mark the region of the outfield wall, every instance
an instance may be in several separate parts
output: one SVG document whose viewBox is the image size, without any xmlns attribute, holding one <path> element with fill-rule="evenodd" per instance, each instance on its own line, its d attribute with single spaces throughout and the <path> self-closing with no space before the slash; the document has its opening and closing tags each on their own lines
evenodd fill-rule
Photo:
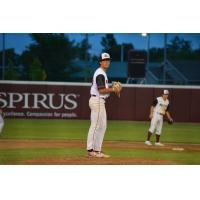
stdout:
<svg viewBox="0 0 200 200">
<path fill-rule="evenodd" d="M 88 105 L 88 101 L 90 97 L 89 91 L 90 89 L 90 84 L 86 83 L 39 82 L 9 81 L 0 81 L 0 104 L 7 118 L 44 118 L 67 119 L 90 119 L 90 110 Z M 108 119 L 117 120 L 137 120 L 141 121 L 148 120 L 150 106 L 153 100 L 154 99 L 162 94 L 162 90 L 166 88 L 170 90 L 170 100 L 171 104 L 170 111 L 175 121 L 180 122 L 200 122 L 200 86 L 188 86 L 180 87 L 182 86 L 158 85 L 123 85 L 123 89 L 120 99 L 113 95 L 106 101 L 106 104 Z"/>
</svg>

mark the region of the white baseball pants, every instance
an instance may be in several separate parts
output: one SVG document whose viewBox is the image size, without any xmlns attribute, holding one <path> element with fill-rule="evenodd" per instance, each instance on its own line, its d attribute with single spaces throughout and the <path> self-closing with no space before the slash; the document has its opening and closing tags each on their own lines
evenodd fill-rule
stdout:
<svg viewBox="0 0 200 200">
<path fill-rule="evenodd" d="M 94 97 L 92 96 L 89 101 L 89 106 L 91 110 L 91 123 L 88 134 L 87 143 L 87 150 L 93 149 L 95 151 L 101 151 L 103 141 L 105 133 L 107 126 L 107 116 L 105 106 L 105 100 L 102 98 L 98 97 Z"/>
<path fill-rule="evenodd" d="M 163 123 L 163 116 L 157 113 L 154 113 L 153 117 L 151 121 L 151 124 L 149 130 L 151 133 L 155 133 L 154 132 L 156 129 L 156 133 L 157 135 L 161 135 L 161 134 Z"/>
<path fill-rule="evenodd" d="M 0 134 L 2 132 L 4 124 L 4 120 L 2 116 L 1 115 L 0 113 Z"/>
</svg>

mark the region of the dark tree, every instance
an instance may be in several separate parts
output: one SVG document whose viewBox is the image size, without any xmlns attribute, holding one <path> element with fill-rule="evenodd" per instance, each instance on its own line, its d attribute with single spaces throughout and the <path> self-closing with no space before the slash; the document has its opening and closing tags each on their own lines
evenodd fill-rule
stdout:
<svg viewBox="0 0 200 200">
<path fill-rule="evenodd" d="M 91 49 L 91 45 L 89 43 L 87 38 L 84 39 L 79 43 L 76 45 L 76 57 L 80 59 L 81 60 L 87 61 L 90 60 L 90 56 L 91 58 L 89 51 Z"/>
<path fill-rule="evenodd" d="M 75 49 L 74 42 L 69 40 L 67 36 L 63 34 L 31 34 L 32 40 L 33 38 L 34 43 L 29 46 L 26 51 L 24 51 L 21 57 L 22 64 L 23 64 L 26 69 L 25 71 L 28 72 L 31 64 L 34 60 L 36 57 L 41 62 L 41 66 L 45 71 L 47 75 L 47 80 L 52 81 L 62 81 L 66 80 L 66 78 L 71 76 L 72 74 L 76 72 L 77 69 L 72 66 L 71 61 L 75 56 Z"/>
<path fill-rule="evenodd" d="M 176 59 L 180 60 L 181 59 L 190 59 L 193 57 L 192 53 L 193 54 L 191 46 L 191 42 L 180 38 L 177 36 L 175 36 L 170 42 L 167 46 L 167 48 L 168 58 L 173 60 Z"/>
<path fill-rule="evenodd" d="M 12 65 L 18 66 L 20 63 L 20 55 L 17 54 L 13 48 L 9 49 L 6 49 L 5 52 L 5 66 L 8 66 L 9 62 L 11 62 L 14 64 Z M 2 56 L 3 52 L 1 51 L 0 51 L 0 66 L 2 66 Z"/>
<path fill-rule="evenodd" d="M 111 56 L 113 61 L 120 61 L 121 57 L 121 51 L 123 47 L 124 56 L 123 54 L 123 56 L 125 61 L 129 60 L 128 59 L 128 51 L 132 49 L 134 49 L 134 48 L 133 44 L 129 43 L 125 43 L 121 45 L 122 44 L 117 44 L 117 42 L 114 36 L 114 34 L 106 34 L 105 37 L 102 37 L 101 44 L 103 46 L 103 50 L 102 51 L 104 52 L 108 52 Z"/>
</svg>

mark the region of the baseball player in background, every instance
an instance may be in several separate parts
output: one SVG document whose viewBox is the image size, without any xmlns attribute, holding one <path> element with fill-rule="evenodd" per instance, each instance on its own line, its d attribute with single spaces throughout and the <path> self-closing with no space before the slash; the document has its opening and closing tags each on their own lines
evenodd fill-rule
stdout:
<svg viewBox="0 0 200 200">
<path fill-rule="evenodd" d="M 3 112 L 1 108 L 1 104 L 0 107 L 0 135 L 3 129 L 4 123 L 3 115 Z M 0 94 L 0 96 L 1 96 L 1 95 Z"/>
<path fill-rule="evenodd" d="M 0 110 L 0 135 L 3 129 L 4 123 L 3 115 L 2 117 L 3 113 L 1 109 Z"/>
<path fill-rule="evenodd" d="M 169 121 L 167 122 L 172 123 L 173 123 L 173 120 L 169 112 L 169 101 L 168 99 L 169 91 L 164 89 L 163 94 L 161 97 L 156 97 L 158 98 L 154 100 L 152 105 L 150 109 L 150 114 L 151 124 L 148 132 L 147 139 L 145 142 L 146 145 L 152 145 L 152 142 L 151 144 L 150 139 L 155 130 L 156 130 L 155 135 L 156 133 L 156 140 L 155 145 L 158 146 L 165 146 L 161 143 L 160 142 L 160 137 L 162 129 L 163 123 L 163 119 L 164 115 L 166 115 Z"/>
<path fill-rule="evenodd" d="M 91 110 L 91 123 L 88 134 L 87 141 L 87 147 L 88 155 L 89 157 L 106 158 L 110 157 L 111 156 L 105 154 L 101 151 L 102 147 L 103 140 L 107 125 L 107 118 L 105 106 L 105 102 L 108 97 L 109 97 L 110 93 L 115 93 L 119 96 L 120 96 L 120 92 L 122 88 L 120 83 L 118 82 L 114 82 L 116 83 L 111 86 L 113 87 L 109 87 L 108 83 L 108 79 L 106 73 L 106 71 L 109 67 L 111 59 L 109 54 L 107 53 L 102 53 L 99 60 L 100 66 L 95 72 L 93 76 L 93 80 L 92 85 L 90 91 L 91 96 L 89 100 L 89 106 Z"/>
</svg>

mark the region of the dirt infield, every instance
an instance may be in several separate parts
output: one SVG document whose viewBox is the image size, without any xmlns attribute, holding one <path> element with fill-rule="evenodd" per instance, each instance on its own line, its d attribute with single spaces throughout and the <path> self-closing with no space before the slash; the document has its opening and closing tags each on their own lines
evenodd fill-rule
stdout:
<svg viewBox="0 0 200 200">
<path fill-rule="evenodd" d="M 147 164 L 155 164 L 159 165 L 164 164 L 175 164 L 175 163 L 168 161 L 162 160 L 158 160 L 142 158 L 105 158 L 90 158 L 84 157 L 86 158 L 74 157 L 66 157 L 62 156 L 64 157 L 60 157 L 54 158 L 56 157 L 51 158 L 51 157 L 41 159 L 33 160 L 28 160 L 21 162 L 16 163 L 19 164 L 40 164 L 47 165 L 50 163 L 53 165 L 58 165 L 56 164 L 63 165 L 67 164 L 70 165 L 123 165 L 142 164 L 140 165 Z"/>
<path fill-rule="evenodd" d="M 126 158 L 113 157 L 105 159 L 101 158 L 89 158 L 85 156 L 84 157 L 72 156 L 52 156 L 48 157 L 44 157 L 39 159 L 35 159 L 19 161 L 12 164 L 51 164 L 55 165 L 57 164 L 61 165 L 64 164 L 87 165 L 96 165 L 103 164 L 101 165 L 130 164 L 177 164 L 171 161 L 143 158 L 126 157 Z M 8 140 L 2 139 L 4 140 L 0 140 L 0 149 L 32 149 L 43 148 L 41 149 L 50 148 L 57 148 L 55 149 L 64 148 L 68 149 L 71 148 L 81 148 L 85 151 L 85 142 L 77 140 L 66 141 L 60 140 L 55 141 L 49 140 Z M 159 148 L 159 151 L 173 151 L 172 148 L 178 149 L 182 149 L 188 152 L 200 152 L 200 144 L 186 144 L 168 143 L 163 147 L 158 147 L 152 146 L 150 147 L 141 142 L 114 141 L 104 141 L 104 148 L 120 149 L 125 150 L 155 150 Z"/>
</svg>

